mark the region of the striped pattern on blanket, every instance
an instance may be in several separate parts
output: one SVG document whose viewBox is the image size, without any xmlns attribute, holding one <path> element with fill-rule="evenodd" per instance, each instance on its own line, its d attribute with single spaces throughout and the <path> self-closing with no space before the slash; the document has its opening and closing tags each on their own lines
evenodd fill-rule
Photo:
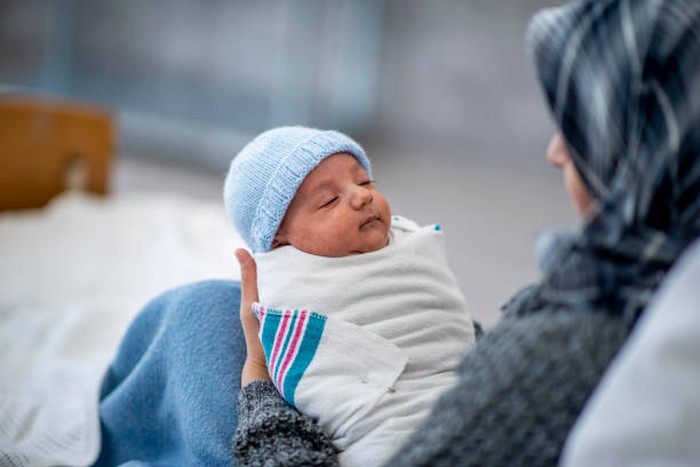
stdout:
<svg viewBox="0 0 700 467">
<path fill-rule="evenodd" d="M 269 373 L 275 385 L 283 396 L 290 404 L 294 405 L 294 395 L 300 380 L 316 353 L 326 324 L 326 316 L 306 310 L 282 310 L 266 307 L 259 303 L 253 303 L 253 310 L 260 322 L 260 331 L 259 335 L 264 349 Z"/>
</svg>

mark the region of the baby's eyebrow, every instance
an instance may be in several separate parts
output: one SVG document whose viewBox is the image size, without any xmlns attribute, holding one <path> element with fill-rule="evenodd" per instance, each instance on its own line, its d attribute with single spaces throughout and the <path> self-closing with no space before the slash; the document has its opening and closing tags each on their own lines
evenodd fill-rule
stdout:
<svg viewBox="0 0 700 467">
<path fill-rule="evenodd" d="M 332 179 L 328 179 L 318 183 L 317 185 L 313 186 L 311 190 L 310 189 L 310 194 L 315 194 L 324 190 L 329 190 L 331 189 L 333 184 L 333 180 Z"/>
<path fill-rule="evenodd" d="M 369 176 L 366 169 L 360 163 L 356 161 L 354 168 L 354 171 L 355 175 L 360 174 L 364 174 L 368 176 Z"/>
</svg>

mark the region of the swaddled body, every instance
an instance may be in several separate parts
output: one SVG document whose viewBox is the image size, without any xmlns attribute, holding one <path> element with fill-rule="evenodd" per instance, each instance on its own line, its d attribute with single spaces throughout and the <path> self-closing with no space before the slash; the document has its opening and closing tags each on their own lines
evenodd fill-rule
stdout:
<svg viewBox="0 0 700 467">
<path fill-rule="evenodd" d="M 421 228 L 411 220 L 393 216 L 390 244 L 375 252 L 335 258 L 312 255 L 288 246 L 257 255 L 260 302 L 253 307 L 261 320 L 261 336 L 271 377 L 284 397 L 301 411 L 316 418 L 342 452 L 340 459 L 344 465 L 376 465 L 389 456 L 406 436 L 416 428 L 438 396 L 455 382 L 455 370 L 462 356 L 474 342 L 474 326 L 467 312 L 464 299 L 446 262 L 443 231 L 435 224 Z"/>
</svg>

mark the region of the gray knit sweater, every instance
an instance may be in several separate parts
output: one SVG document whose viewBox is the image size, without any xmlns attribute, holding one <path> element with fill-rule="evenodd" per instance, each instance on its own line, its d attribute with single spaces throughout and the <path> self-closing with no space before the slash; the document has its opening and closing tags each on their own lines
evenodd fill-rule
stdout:
<svg viewBox="0 0 700 467">
<path fill-rule="evenodd" d="M 465 357 L 459 369 L 460 382 L 439 400 L 431 414 L 404 446 L 400 447 L 388 466 L 452 466 L 456 465 L 511 466 L 556 465 L 566 437 L 591 393 L 628 334 L 628 327 L 622 320 L 602 314 L 560 312 L 544 312 L 520 317 L 507 317 L 481 338 L 475 350 Z M 285 403 L 272 384 L 259 382 L 245 387 L 239 395 L 238 426 L 233 448 L 238 465 L 284 466 L 299 465 L 337 465 L 336 452 L 328 438 L 313 421 Z"/>
</svg>

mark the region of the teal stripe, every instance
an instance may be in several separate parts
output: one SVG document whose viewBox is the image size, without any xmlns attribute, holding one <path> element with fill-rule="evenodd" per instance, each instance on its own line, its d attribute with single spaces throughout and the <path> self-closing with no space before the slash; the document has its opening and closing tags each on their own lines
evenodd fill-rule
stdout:
<svg viewBox="0 0 700 467">
<path fill-rule="evenodd" d="M 326 317 L 312 313 L 311 312 L 308 317 L 308 322 L 296 357 L 288 369 L 282 392 L 285 398 L 290 404 L 294 405 L 294 398 L 296 389 L 304 373 L 313 359 L 319 346 L 326 322 Z"/>
<path fill-rule="evenodd" d="M 281 316 L 277 313 L 270 313 L 270 309 L 267 309 L 263 320 L 261 338 L 269 373 L 270 369 L 270 361 L 274 343 L 275 336 L 281 322 Z"/>
</svg>

